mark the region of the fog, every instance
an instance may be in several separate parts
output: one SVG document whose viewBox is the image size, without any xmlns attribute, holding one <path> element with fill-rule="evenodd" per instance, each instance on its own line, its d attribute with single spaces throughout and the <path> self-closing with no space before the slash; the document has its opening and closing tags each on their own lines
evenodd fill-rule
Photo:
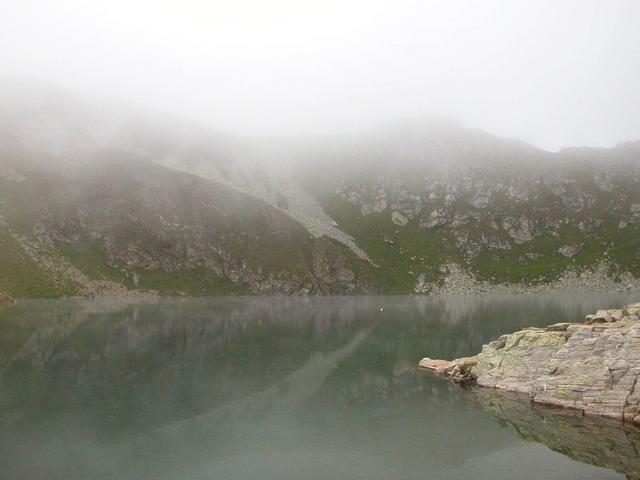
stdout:
<svg viewBox="0 0 640 480">
<path fill-rule="evenodd" d="M 0 24 L 0 72 L 5 76 L 40 80 L 109 102 L 114 99 L 134 105 L 175 114 L 233 134 L 275 136 L 340 134 L 360 131 L 396 118 L 436 114 L 455 118 L 464 125 L 508 137 L 515 137 L 550 151 L 570 145 L 605 146 L 640 138 L 640 3 L 635 1 L 440 1 L 236 0 L 227 2 L 202 0 L 85 2 L 80 0 L 18 1 L 3 0 Z"/>
</svg>

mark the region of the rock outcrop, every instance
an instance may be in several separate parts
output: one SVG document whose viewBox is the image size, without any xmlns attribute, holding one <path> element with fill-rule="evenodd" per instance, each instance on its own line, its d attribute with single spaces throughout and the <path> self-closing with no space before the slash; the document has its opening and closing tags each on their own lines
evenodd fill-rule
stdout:
<svg viewBox="0 0 640 480">
<path fill-rule="evenodd" d="M 588 315 L 584 323 L 557 323 L 544 328 L 528 328 L 506 335 L 484 346 L 478 356 L 454 360 L 450 362 L 427 359 L 421 361 L 419 366 L 451 377 L 456 380 L 475 380 L 479 386 L 488 387 L 527 394 L 532 402 L 581 410 L 585 414 L 600 415 L 640 424 L 640 387 L 636 387 L 640 373 L 640 303 L 628 305 L 623 309 L 601 310 L 594 315 Z"/>
<path fill-rule="evenodd" d="M 8 306 L 12 304 L 12 300 L 10 296 L 5 293 L 1 292 L 0 293 L 0 308 Z"/>
<path fill-rule="evenodd" d="M 25 278 L 11 294 L 22 297 L 73 295 L 90 296 L 130 296 L 132 291 L 165 295 L 258 294 L 349 294 L 375 290 L 374 267 L 331 239 L 312 235 L 280 210 L 220 184 L 162 167 L 136 155 L 106 155 L 65 171 L 59 171 L 48 165 L 38 165 L 25 172 L 25 180 L 10 188 L 0 180 L 0 242 L 4 256 L 10 264 L 2 269 L 6 285 L 20 272 Z M 13 162 L 12 157 L 0 157 L 0 168 Z"/>
<path fill-rule="evenodd" d="M 435 359 L 431 359 L 427 357 L 422 359 L 419 363 L 419 367 L 422 369 L 434 371 L 435 373 L 444 374 L 452 378 L 454 381 L 462 383 L 474 380 L 475 378 L 472 373 L 472 369 L 477 363 L 477 357 L 463 357 L 450 361 Z"/>
</svg>

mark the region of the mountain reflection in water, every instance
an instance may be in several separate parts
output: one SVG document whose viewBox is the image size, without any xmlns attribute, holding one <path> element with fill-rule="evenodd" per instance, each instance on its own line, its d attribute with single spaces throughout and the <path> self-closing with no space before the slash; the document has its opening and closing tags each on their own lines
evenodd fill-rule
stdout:
<svg viewBox="0 0 640 480">
<path fill-rule="evenodd" d="M 0 314 L 0 478 L 7 479 L 140 479 L 199 478 L 322 479 L 512 478 L 516 468 L 522 478 L 619 478 L 617 471 L 635 479 L 638 471 L 632 453 L 636 443 L 619 423 L 597 431 L 590 421 L 541 414 L 524 402 L 510 402 L 484 392 L 461 389 L 447 381 L 416 371 L 415 364 L 424 355 L 447 358 L 475 353 L 487 341 L 503 333 L 527 326 L 574 320 L 597 308 L 612 307 L 635 300 L 633 295 L 570 296 L 265 298 L 171 299 L 142 304 L 110 300 L 23 301 Z"/>
</svg>

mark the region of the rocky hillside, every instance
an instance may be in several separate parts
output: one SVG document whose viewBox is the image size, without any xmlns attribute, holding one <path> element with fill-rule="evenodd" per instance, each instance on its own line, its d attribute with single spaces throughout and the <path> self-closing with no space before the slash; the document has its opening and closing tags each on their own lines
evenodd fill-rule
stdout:
<svg viewBox="0 0 640 480">
<path fill-rule="evenodd" d="M 361 258 L 367 260 L 367 255 L 349 235 L 339 229 L 314 198 L 292 179 L 289 166 L 297 156 L 298 146 L 296 140 L 257 139 L 228 135 L 164 113 L 149 112 L 121 104 L 79 97 L 68 92 L 39 84 L 27 83 L 18 85 L 0 80 L 0 140 L 4 147 L 10 147 L 26 152 L 27 156 L 46 153 L 49 162 L 69 167 L 89 152 L 121 152 L 138 155 L 160 165 L 221 183 L 230 188 L 260 200 L 282 211 L 304 226 L 313 237 L 325 236 L 345 245 Z"/>
<path fill-rule="evenodd" d="M 221 134 L 176 118 L 80 100 L 70 94 L 40 87 L 14 89 L 0 100 L 0 289 L 14 296 L 118 293 L 139 289 L 170 293 L 346 293 L 367 292 L 404 293 L 541 291 L 551 289 L 640 289 L 640 142 L 623 144 L 611 149 L 568 149 L 554 154 L 515 140 L 502 139 L 443 119 L 414 119 L 387 125 L 356 136 L 308 139 L 250 139 Z"/>
<path fill-rule="evenodd" d="M 104 152 L 76 164 L 73 169 L 57 169 L 10 152 L 4 152 L 0 158 L 0 289 L 14 296 L 35 296 L 125 294 L 132 289 L 166 294 L 275 293 L 298 294 L 308 293 L 343 294 L 369 291 L 368 272 L 374 268 L 342 245 L 328 238 L 313 237 L 297 222 L 273 207 L 214 182 L 164 168 L 137 156 L 118 152 Z"/>
<path fill-rule="evenodd" d="M 607 278 L 635 289 L 640 271 L 640 143 L 627 143 L 611 149 L 569 149 L 556 153 L 541 151 L 520 142 L 497 138 L 482 132 L 466 130 L 452 123 L 432 122 L 390 126 L 396 135 L 385 137 L 376 132 L 327 156 L 326 163 L 309 162 L 300 170 L 299 179 L 345 232 L 352 235 L 373 261 L 388 273 L 387 290 L 401 292 L 430 292 L 443 290 L 512 290 L 517 286 L 528 289 L 563 280 L 569 275 L 578 278 L 591 270 L 589 282 L 596 287 Z"/>
</svg>

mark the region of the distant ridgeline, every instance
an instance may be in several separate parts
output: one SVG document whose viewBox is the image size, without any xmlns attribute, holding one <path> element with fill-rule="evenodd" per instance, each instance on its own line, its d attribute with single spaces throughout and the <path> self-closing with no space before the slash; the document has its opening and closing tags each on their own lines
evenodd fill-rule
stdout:
<svg viewBox="0 0 640 480">
<path fill-rule="evenodd" d="M 14 297 L 81 295 L 128 295 L 144 292 L 179 295 L 248 294 L 321 294 L 534 291 L 557 288 L 576 290 L 640 289 L 640 142 L 622 144 L 611 149 L 579 148 L 549 153 L 518 141 L 502 139 L 440 119 L 413 120 L 387 125 L 362 134 L 334 139 L 260 141 L 233 137 L 175 121 L 101 110 L 63 94 L 39 91 L 17 96 L 18 100 L 0 111 L 0 290 Z"/>
</svg>

